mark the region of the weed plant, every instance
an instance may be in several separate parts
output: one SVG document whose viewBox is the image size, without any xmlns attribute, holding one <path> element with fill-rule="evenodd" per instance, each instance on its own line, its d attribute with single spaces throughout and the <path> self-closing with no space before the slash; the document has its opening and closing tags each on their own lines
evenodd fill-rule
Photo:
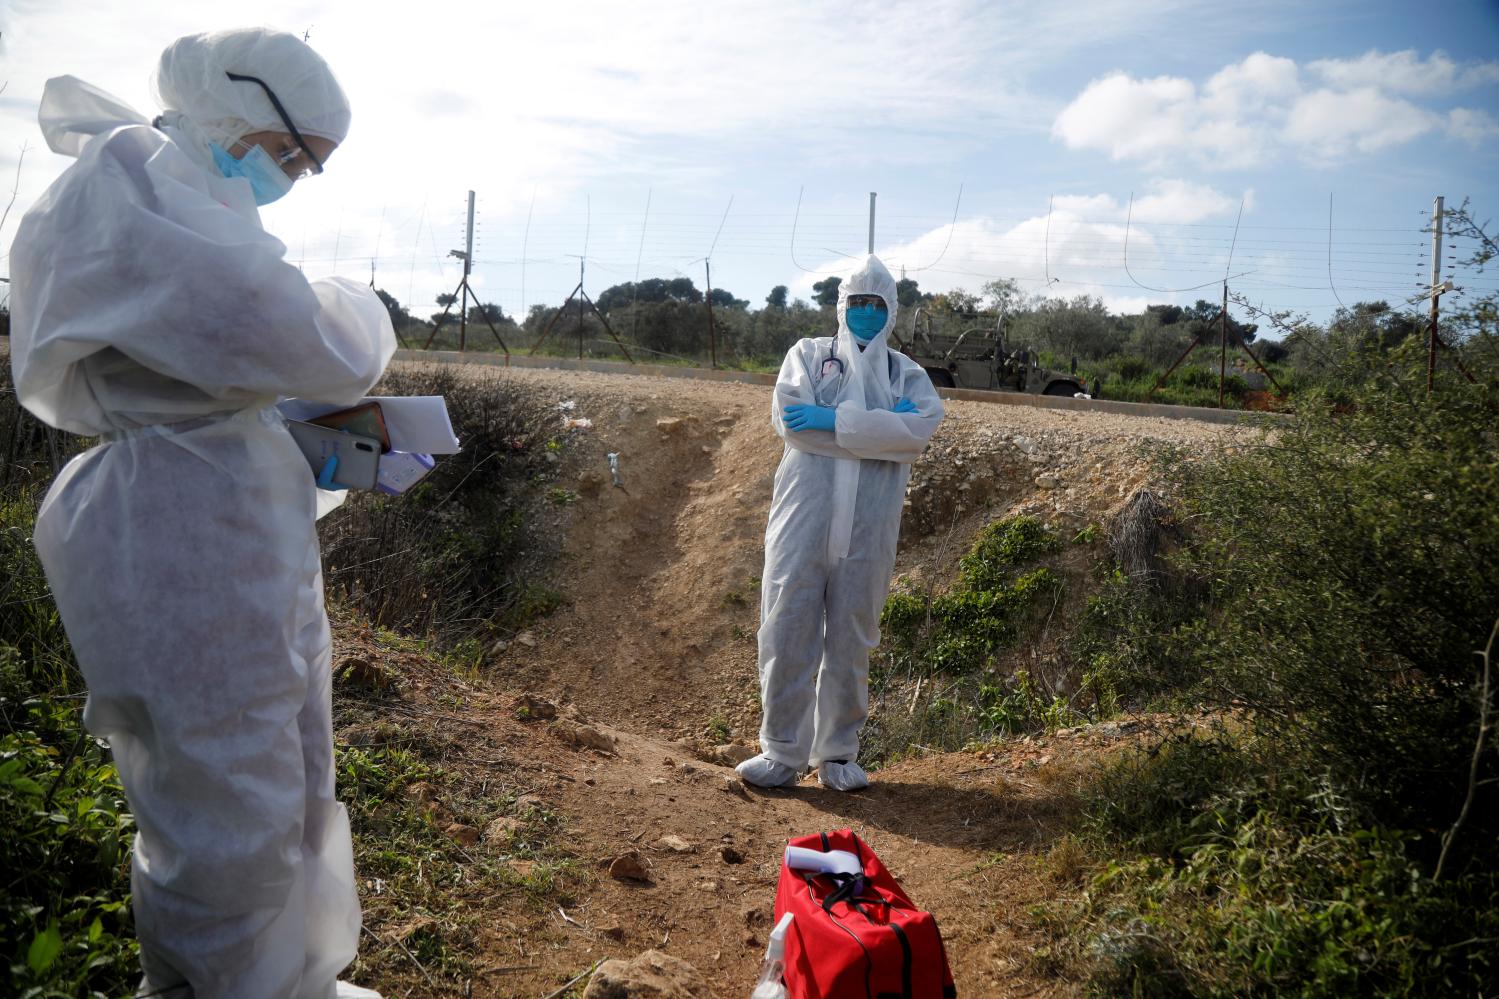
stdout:
<svg viewBox="0 0 1499 999">
<path fill-rule="evenodd" d="M 0 947 L 5 963 L 0 991 L 9 996 L 116 996 L 130 993 L 139 972 L 129 904 L 128 857 L 134 826 L 107 749 L 82 729 L 82 683 L 31 540 L 37 505 L 56 466 L 78 447 L 23 412 L 10 389 L 7 366 L 0 366 L 0 614 L 0 828 L 0 870 L 6 871 L 0 893 Z"/>
<path fill-rule="evenodd" d="M 1025 670 L 1001 676 L 996 658 L 1025 634 L 1041 606 L 1050 606 L 1061 596 L 1062 579 L 1053 568 L 1035 564 L 1062 549 L 1063 541 L 1033 517 L 1015 517 L 995 521 L 983 529 L 959 564 L 959 578 L 949 592 L 935 595 L 908 590 L 891 594 L 880 617 L 884 643 L 872 670 L 872 695 L 878 706 L 866 728 L 864 759 L 882 763 L 902 756 L 912 748 L 952 749 L 1005 732 L 1027 731 L 1069 724 L 1073 718 L 1066 699 L 1046 690 Z"/>
<path fill-rule="evenodd" d="M 416 961 L 429 987 L 434 981 L 455 994 L 476 974 L 475 958 L 481 950 L 497 907 L 512 914 L 527 909 L 551 914 L 557 905 L 572 906 L 586 877 L 577 863 L 554 845 L 559 820 L 498 781 L 480 795 L 419 747 L 339 747 L 337 761 L 340 797 L 347 805 L 355 837 L 357 869 L 365 883 L 376 887 L 364 900 L 366 923 L 398 924 L 393 932 L 401 945 L 389 946 L 377 935 L 377 946 L 363 946 L 349 977 L 395 981 L 411 976 Z M 454 821 L 480 828 L 498 815 L 513 819 L 507 830 L 467 849 L 459 845 L 443 828 Z"/>
</svg>

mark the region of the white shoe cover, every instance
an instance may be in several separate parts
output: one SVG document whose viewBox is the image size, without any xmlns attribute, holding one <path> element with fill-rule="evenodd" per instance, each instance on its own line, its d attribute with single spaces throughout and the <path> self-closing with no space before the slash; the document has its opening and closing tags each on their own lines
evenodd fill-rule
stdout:
<svg viewBox="0 0 1499 999">
<path fill-rule="evenodd" d="M 795 783 L 797 779 L 797 771 L 786 765 L 773 760 L 763 753 L 739 764 L 735 769 L 738 775 L 746 782 L 764 788 L 780 787 Z"/>
<path fill-rule="evenodd" d="M 348 982 L 338 981 L 336 985 L 336 999 L 382 999 L 381 995 L 376 991 L 356 986 Z"/>
<path fill-rule="evenodd" d="M 824 787 L 839 791 L 853 791 L 868 788 L 869 778 L 863 769 L 856 763 L 852 762 L 847 763 L 825 762 L 818 767 L 819 783 Z"/>
</svg>

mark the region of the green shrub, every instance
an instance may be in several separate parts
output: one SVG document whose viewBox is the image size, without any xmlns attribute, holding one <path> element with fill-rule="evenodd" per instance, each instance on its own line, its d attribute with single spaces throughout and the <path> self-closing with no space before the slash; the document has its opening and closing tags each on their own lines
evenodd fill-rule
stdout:
<svg viewBox="0 0 1499 999">
<path fill-rule="evenodd" d="M 1069 703 L 1051 691 L 1043 694 L 1027 673 L 999 677 L 996 655 L 1023 637 L 1040 603 L 1061 595 L 1063 578 L 1050 567 L 1029 568 L 1038 559 L 1062 549 L 1062 541 L 1034 518 L 1016 517 L 993 522 L 983 530 L 959 563 L 959 579 L 950 591 L 933 597 L 908 590 L 891 593 L 880 616 L 886 651 L 871 664 L 871 690 L 876 706 L 862 740 L 861 759 L 873 765 L 902 757 L 913 745 L 951 749 L 1004 732 L 1060 727 L 1075 721 Z M 887 709 L 878 706 L 887 696 L 898 702 Z"/>
<path fill-rule="evenodd" d="M 979 669 L 991 660 L 994 653 L 1017 639 L 1030 609 L 1039 597 L 1059 593 L 1063 582 L 1052 570 L 1044 568 L 1017 575 L 1015 570 L 1062 548 L 1062 541 L 1032 517 L 1016 517 L 993 522 L 982 530 L 969 551 L 959 561 L 959 582 L 950 592 L 931 598 L 918 593 L 898 592 L 888 597 L 880 619 L 893 647 L 936 670 L 961 672 Z"/>
<path fill-rule="evenodd" d="M 963 587 L 971 591 L 991 590 L 1008 585 L 1011 572 L 1015 567 L 1032 563 L 1041 557 L 1061 549 L 1062 542 L 1037 519 L 1023 516 L 996 521 L 986 526 L 979 534 L 969 552 L 960 559 L 960 579 Z"/>
<path fill-rule="evenodd" d="M 562 597 L 535 580 L 534 557 L 546 549 L 546 540 L 534 532 L 526 516 L 530 503 L 571 504 L 577 493 L 548 483 L 553 472 L 548 456 L 564 450 L 566 442 L 550 435 L 537 417 L 546 407 L 510 382 L 461 376 L 446 367 L 390 372 L 376 391 L 397 395 L 444 395 L 464 452 L 442 457 L 427 478 L 403 497 L 356 494 L 320 525 L 328 590 L 377 625 L 410 634 L 436 637 L 443 644 L 509 635 L 561 605 Z"/>
<path fill-rule="evenodd" d="M 1186 995 L 1207 997 L 1476 994 L 1499 970 L 1499 917 L 1493 872 L 1433 883 L 1411 849 L 1413 835 L 1355 823 L 1356 807 L 1313 771 L 1291 765 L 1265 767 L 1267 747 L 1222 733 L 1211 737 L 1178 736 L 1111 769 L 1092 790 L 1086 818 L 1091 841 L 1125 847 L 1124 857 L 1109 861 L 1093 879 L 1068 928 L 1095 995 Z"/>
<path fill-rule="evenodd" d="M 1303 400 L 1296 418 L 1260 445 L 1174 469 L 1198 540 L 1186 555 L 1187 570 L 1211 582 L 1214 608 L 1199 649 L 1219 699 L 1250 708 L 1261 728 L 1329 770 L 1336 785 L 1377 824 L 1400 829 L 1444 827 L 1454 819 L 1466 793 L 1478 718 L 1476 649 L 1482 648 L 1499 609 L 1499 483 L 1493 389 L 1452 378 L 1428 399 L 1418 358 L 1397 354 L 1395 364 L 1352 388 L 1353 408 L 1340 416 L 1315 398 Z M 1499 793 L 1488 783 L 1473 805 L 1467 862 L 1481 862 L 1480 838 L 1499 834 Z M 1499 758 L 1485 754 L 1479 779 L 1499 776 Z M 1429 836 L 1420 849 L 1431 860 L 1436 842 Z"/>
<path fill-rule="evenodd" d="M 1396 349 L 1373 366 L 1340 371 L 1337 398 L 1302 397 L 1296 417 L 1251 447 L 1229 446 L 1208 460 L 1168 462 L 1187 536 L 1164 573 L 1115 574 L 1093 600 L 1074 646 L 1114 689 L 1190 692 L 1235 722 L 1215 733 L 1175 736 L 1102 774 L 1085 809 L 1085 836 L 1097 855 L 1111 858 L 1063 927 L 1060 945 L 1083 962 L 1096 995 L 1451 995 L 1486 993 L 1499 975 L 1499 759 L 1492 746 L 1474 755 L 1483 711 L 1481 649 L 1499 612 L 1499 466 L 1496 460 L 1496 392 L 1492 372 L 1475 384 L 1441 375 L 1435 395 L 1426 395 L 1420 357 Z"/>
</svg>

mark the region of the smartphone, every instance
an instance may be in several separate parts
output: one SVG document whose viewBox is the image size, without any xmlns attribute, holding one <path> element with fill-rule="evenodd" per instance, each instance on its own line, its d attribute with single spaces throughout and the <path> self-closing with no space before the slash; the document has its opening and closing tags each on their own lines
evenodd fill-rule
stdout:
<svg viewBox="0 0 1499 999">
<path fill-rule="evenodd" d="M 377 439 L 331 429 L 302 421 L 288 420 L 287 425 L 289 432 L 311 467 L 315 479 L 331 457 L 337 456 L 338 462 L 333 478 L 334 484 L 348 488 L 369 490 L 375 488 L 378 476 L 381 442 Z"/>
<path fill-rule="evenodd" d="M 389 453 L 391 449 L 389 435 L 379 403 L 371 401 L 309 419 L 308 423 L 379 440 L 382 453 Z"/>
</svg>

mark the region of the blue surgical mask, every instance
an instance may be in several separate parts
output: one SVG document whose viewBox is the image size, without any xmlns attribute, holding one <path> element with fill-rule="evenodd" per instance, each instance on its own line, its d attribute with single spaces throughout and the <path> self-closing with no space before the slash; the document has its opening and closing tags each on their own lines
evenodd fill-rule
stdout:
<svg viewBox="0 0 1499 999">
<path fill-rule="evenodd" d="M 845 311 L 846 323 L 851 334 L 862 343 L 867 343 L 885 327 L 888 315 L 885 305 L 862 304 L 847 307 Z"/>
<path fill-rule="evenodd" d="M 250 183 L 255 203 L 260 206 L 268 205 L 286 194 L 291 189 L 293 182 L 264 148 L 256 144 L 242 159 L 236 159 L 217 144 L 210 144 L 215 164 L 221 174 L 227 178 L 244 178 Z"/>
</svg>

